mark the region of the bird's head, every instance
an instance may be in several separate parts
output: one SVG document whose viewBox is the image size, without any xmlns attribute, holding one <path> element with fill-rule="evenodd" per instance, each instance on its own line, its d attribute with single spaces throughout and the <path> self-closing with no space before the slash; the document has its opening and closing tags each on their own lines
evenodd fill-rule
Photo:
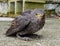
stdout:
<svg viewBox="0 0 60 46">
<path fill-rule="evenodd" d="M 42 9 L 34 9 L 32 13 L 33 14 L 37 16 L 37 18 L 41 18 L 39 19 L 43 18 L 44 15 L 45 17 L 45 11 Z"/>
</svg>

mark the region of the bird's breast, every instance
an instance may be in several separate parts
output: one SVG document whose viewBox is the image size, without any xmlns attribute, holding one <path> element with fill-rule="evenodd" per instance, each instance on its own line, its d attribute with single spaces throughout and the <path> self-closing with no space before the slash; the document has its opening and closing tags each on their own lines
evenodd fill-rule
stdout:
<svg viewBox="0 0 60 46">
<path fill-rule="evenodd" d="M 39 21 L 35 19 L 31 20 L 31 21 L 29 25 L 26 30 L 27 32 L 32 33 L 37 32 L 40 28 Z"/>
</svg>

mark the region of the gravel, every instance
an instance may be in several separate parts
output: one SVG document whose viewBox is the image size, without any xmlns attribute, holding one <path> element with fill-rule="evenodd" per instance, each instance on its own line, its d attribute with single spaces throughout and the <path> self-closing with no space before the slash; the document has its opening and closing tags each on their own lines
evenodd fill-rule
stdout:
<svg viewBox="0 0 60 46">
<path fill-rule="evenodd" d="M 60 46 L 60 19 L 56 19 L 50 18 L 51 19 L 46 19 L 46 22 L 44 28 L 36 33 L 36 34 L 41 35 L 43 36 L 39 39 L 34 39 L 31 41 L 26 41 L 19 39 L 15 37 L 7 37 L 5 34 L 7 30 L 10 26 L 11 25 L 11 21 L 0 21 L 0 46 Z"/>
</svg>

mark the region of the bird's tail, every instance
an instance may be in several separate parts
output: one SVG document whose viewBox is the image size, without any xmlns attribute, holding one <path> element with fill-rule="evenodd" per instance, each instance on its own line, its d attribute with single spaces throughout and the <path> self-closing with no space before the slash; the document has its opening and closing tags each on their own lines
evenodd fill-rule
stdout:
<svg viewBox="0 0 60 46">
<path fill-rule="evenodd" d="M 9 36 L 11 31 L 11 28 L 9 28 L 6 32 L 6 36 Z"/>
</svg>

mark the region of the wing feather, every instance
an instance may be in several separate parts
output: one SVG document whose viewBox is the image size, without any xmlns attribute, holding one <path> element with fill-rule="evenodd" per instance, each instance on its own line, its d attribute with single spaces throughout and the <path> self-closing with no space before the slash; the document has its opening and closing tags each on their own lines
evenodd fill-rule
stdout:
<svg viewBox="0 0 60 46">
<path fill-rule="evenodd" d="M 20 16 L 20 18 L 15 18 L 17 19 L 13 20 L 11 25 L 9 29 L 7 30 L 6 35 L 11 35 L 17 32 L 19 32 L 23 30 L 26 26 L 27 25 L 29 24 L 30 20 L 26 17 Z"/>
</svg>

